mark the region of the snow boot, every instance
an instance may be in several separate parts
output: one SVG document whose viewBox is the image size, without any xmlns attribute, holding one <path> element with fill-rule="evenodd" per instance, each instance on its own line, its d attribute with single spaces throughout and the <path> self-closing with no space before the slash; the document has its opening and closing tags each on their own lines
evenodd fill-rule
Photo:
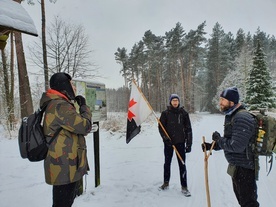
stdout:
<svg viewBox="0 0 276 207">
<path fill-rule="evenodd" d="M 160 190 L 165 190 L 169 188 L 169 182 L 167 182 L 165 181 L 162 186 L 159 187 Z"/>
<path fill-rule="evenodd" d="M 181 193 L 182 192 L 183 193 L 185 197 L 190 197 L 191 195 L 191 194 L 187 188 L 188 187 L 182 187 Z"/>
</svg>

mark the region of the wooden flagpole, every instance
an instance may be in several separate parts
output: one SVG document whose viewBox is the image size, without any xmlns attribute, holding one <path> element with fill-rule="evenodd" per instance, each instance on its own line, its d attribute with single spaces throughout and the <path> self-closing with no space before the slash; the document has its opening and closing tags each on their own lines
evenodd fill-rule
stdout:
<svg viewBox="0 0 276 207">
<path fill-rule="evenodd" d="M 204 161 L 205 177 L 205 185 L 206 189 L 207 203 L 208 207 L 211 207 L 210 194 L 209 189 L 208 172 L 208 159 L 211 154 L 212 154 L 212 150 L 215 144 L 215 143 L 213 140 L 209 153 L 207 154 L 205 142 L 205 136 L 203 136 L 202 139 L 203 139 L 203 143 L 205 147 L 204 148 Z"/>
<path fill-rule="evenodd" d="M 153 113 L 155 116 L 159 125 L 160 125 L 166 136 L 171 140 L 171 139 L 168 134 L 164 127 L 157 116 L 153 110 Z M 184 166 L 185 164 L 185 163 L 178 151 L 174 145 L 172 145 L 173 148 L 176 154 L 182 163 Z"/>
<path fill-rule="evenodd" d="M 132 80 L 133 84 L 134 83 L 141 94 L 143 98 L 146 102 L 148 106 L 153 113 L 158 123 L 161 127 L 167 137 L 171 140 L 171 139 L 168 134 L 164 127 L 160 121 L 158 117 L 149 103 L 144 95 L 141 90 L 136 83 L 135 80 Z M 173 148 L 176 154 L 182 163 L 184 166 L 185 164 L 185 163 L 181 156 L 174 145 L 172 145 Z"/>
</svg>

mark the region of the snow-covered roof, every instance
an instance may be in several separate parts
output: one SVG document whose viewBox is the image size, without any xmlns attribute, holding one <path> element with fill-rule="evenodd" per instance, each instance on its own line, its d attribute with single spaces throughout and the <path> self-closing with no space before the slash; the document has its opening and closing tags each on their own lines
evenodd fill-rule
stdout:
<svg viewBox="0 0 276 207">
<path fill-rule="evenodd" d="M 73 81 L 84 82 L 89 83 L 87 84 L 92 84 L 104 86 L 105 84 L 101 82 L 94 80 L 89 79 L 77 78 L 73 78 Z"/>
<path fill-rule="evenodd" d="M 0 0 L 0 34 L 8 31 L 9 30 L 15 30 L 24 33 L 36 36 L 38 36 L 36 28 L 32 19 L 27 12 L 22 6 L 22 5 L 12 0 Z"/>
</svg>

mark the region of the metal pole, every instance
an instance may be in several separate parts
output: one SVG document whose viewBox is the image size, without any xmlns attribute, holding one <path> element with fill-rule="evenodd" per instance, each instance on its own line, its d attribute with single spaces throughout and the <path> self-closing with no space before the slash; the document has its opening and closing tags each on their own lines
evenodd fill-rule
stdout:
<svg viewBox="0 0 276 207">
<path fill-rule="evenodd" d="M 96 124 L 98 126 L 98 130 L 93 133 L 94 137 L 93 135 L 94 140 L 93 138 L 94 144 L 94 157 L 95 173 L 95 187 L 99 186 L 100 184 L 100 159 L 99 150 L 100 152 L 99 143 L 99 122 L 95 122 L 92 124 Z"/>
</svg>

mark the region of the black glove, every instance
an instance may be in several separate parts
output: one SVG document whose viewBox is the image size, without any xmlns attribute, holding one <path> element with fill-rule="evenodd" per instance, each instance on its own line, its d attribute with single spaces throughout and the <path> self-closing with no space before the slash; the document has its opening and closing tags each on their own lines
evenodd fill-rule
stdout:
<svg viewBox="0 0 276 207">
<path fill-rule="evenodd" d="M 165 137 L 161 137 L 163 138 L 163 142 L 168 146 L 172 146 L 172 143 L 170 138 L 166 136 L 163 136 Z"/>
<path fill-rule="evenodd" d="M 79 95 L 75 97 L 75 101 L 77 102 L 79 106 L 86 105 L 86 101 L 84 97 L 80 95 Z"/>
<path fill-rule="evenodd" d="M 191 145 L 187 145 L 189 146 L 186 146 L 185 151 L 186 153 L 190 153 L 191 151 Z"/>
<path fill-rule="evenodd" d="M 212 136 L 212 140 L 216 142 L 220 139 L 221 139 L 220 133 L 216 131 L 215 131 Z"/>
<path fill-rule="evenodd" d="M 201 146 L 204 153 L 205 149 L 207 151 L 211 149 L 212 144 L 210 143 L 205 142 L 201 144 Z"/>
</svg>

